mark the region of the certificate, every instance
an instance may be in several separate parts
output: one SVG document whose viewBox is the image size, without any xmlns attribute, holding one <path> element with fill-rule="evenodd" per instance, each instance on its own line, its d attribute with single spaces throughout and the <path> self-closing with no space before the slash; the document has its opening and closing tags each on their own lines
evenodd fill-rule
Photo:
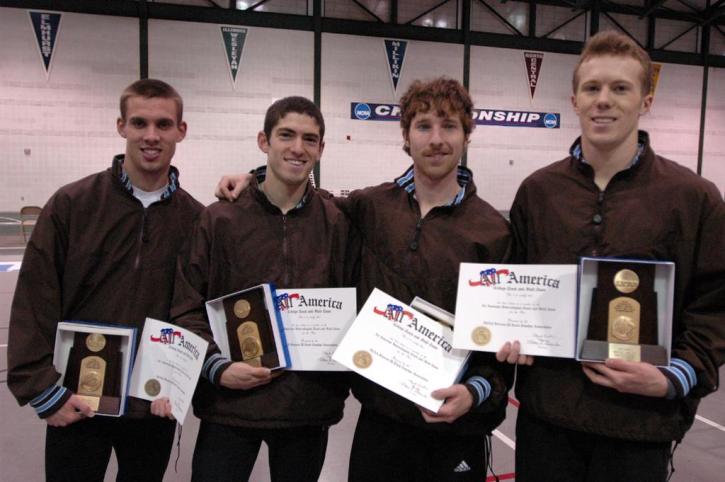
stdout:
<svg viewBox="0 0 725 482">
<path fill-rule="evenodd" d="M 426 409 L 437 412 L 444 401 L 432 398 L 431 393 L 435 390 L 449 387 L 458 380 L 469 355 L 469 351 L 453 349 L 452 344 L 452 330 L 376 288 L 368 299 L 333 355 L 333 359 L 357 373 Z"/>
<path fill-rule="evenodd" d="M 287 345 L 291 361 L 291 371 L 348 371 L 345 367 L 332 360 L 332 355 L 357 314 L 355 288 L 331 288 L 327 289 L 294 289 L 276 290 L 278 309 L 282 315 Z"/>
<path fill-rule="evenodd" d="M 453 347 L 479 351 L 496 352 L 508 341 L 518 340 L 521 344 L 521 354 L 573 358 L 575 354 L 576 330 L 576 307 L 577 265 L 515 265 L 462 263 L 460 267 L 456 308 L 456 317 Z"/>
<path fill-rule="evenodd" d="M 180 424 L 184 422 L 200 375 L 208 344 L 205 340 L 189 331 L 171 324 L 147 317 L 131 380 L 130 395 L 139 398 L 150 401 L 163 397 L 169 397 L 173 415 Z"/>
</svg>

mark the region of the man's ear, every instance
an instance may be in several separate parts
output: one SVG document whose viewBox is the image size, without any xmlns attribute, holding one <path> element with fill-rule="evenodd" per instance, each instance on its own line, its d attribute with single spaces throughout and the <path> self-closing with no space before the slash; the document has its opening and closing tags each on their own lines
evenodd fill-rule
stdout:
<svg viewBox="0 0 725 482">
<path fill-rule="evenodd" d="M 573 93 L 570 99 L 574 110 L 577 116 L 579 115 L 579 109 L 576 97 L 575 93 L 574 95 Z"/>
<path fill-rule="evenodd" d="M 410 152 L 409 132 L 404 129 L 401 129 L 403 140 L 404 138 L 404 143 L 403 150 L 408 153 Z"/>
<path fill-rule="evenodd" d="M 653 99 L 653 94 L 649 94 L 644 97 L 641 108 L 640 109 L 640 115 L 644 115 L 648 113 L 649 113 L 650 110 L 652 105 Z"/>
<path fill-rule="evenodd" d="M 125 126 L 125 122 L 121 117 L 117 118 L 117 131 L 122 138 L 126 138 Z"/>
<path fill-rule="evenodd" d="M 266 154 L 269 152 L 269 143 L 266 135 L 263 131 L 259 131 L 258 133 L 257 140 L 258 146 L 260 150 Z"/>
<path fill-rule="evenodd" d="M 177 142 L 181 142 L 185 137 L 186 136 L 188 127 L 186 122 L 182 121 L 181 121 L 178 126 L 179 136 L 177 136 Z"/>
</svg>

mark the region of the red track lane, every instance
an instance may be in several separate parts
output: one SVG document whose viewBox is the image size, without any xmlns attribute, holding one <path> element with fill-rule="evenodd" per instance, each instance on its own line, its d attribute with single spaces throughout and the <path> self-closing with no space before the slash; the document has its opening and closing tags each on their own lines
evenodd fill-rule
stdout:
<svg viewBox="0 0 725 482">
<path fill-rule="evenodd" d="M 498 478 L 500 481 L 507 480 L 511 480 L 515 479 L 515 473 L 511 472 L 513 473 L 508 473 L 499 475 Z M 495 482 L 496 479 L 492 476 L 488 476 L 490 477 L 487 477 L 486 482 Z"/>
</svg>

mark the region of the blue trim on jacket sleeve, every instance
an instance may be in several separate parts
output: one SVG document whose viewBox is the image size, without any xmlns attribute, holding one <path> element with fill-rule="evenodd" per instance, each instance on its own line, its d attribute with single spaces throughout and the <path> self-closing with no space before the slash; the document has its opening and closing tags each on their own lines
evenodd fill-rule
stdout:
<svg viewBox="0 0 725 482">
<path fill-rule="evenodd" d="M 490 397 L 492 389 L 490 384 L 484 377 L 480 376 L 475 376 L 470 378 L 466 381 L 466 385 L 471 387 L 477 395 L 474 401 L 474 406 L 478 407 Z"/>
<path fill-rule="evenodd" d="M 668 390 L 667 398 L 682 398 L 688 395 L 691 389 L 697 385 L 697 376 L 694 369 L 689 363 L 682 359 L 672 357 L 670 366 L 666 367 L 658 367 L 660 371 L 664 374 L 668 381 L 674 388 L 674 396 L 671 390 Z"/>
<path fill-rule="evenodd" d="M 38 415 L 42 418 L 57 411 L 60 407 L 70 396 L 69 390 L 65 387 L 56 385 L 52 385 L 31 401 L 30 404 L 35 410 Z"/>
<path fill-rule="evenodd" d="M 218 377 L 221 373 L 220 369 L 231 363 L 231 361 L 220 354 L 216 353 L 207 358 L 202 367 L 202 376 L 214 384 L 218 384 Z"/>
</svg>

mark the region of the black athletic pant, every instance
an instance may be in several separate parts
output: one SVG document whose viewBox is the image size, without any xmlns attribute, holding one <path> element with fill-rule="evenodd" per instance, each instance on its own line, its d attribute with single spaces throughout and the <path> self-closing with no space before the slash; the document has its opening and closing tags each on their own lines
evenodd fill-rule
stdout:
<svg viewBox="0 0 725 482">
<path fill-rule="evenodd" d="M 668 465 L 671 454 L 671 443 L 651 443 L 630 441 L 573 431 L 555 426 L 528 415 L 524 411 L 520 411 L 517 418 L 516 431 L 516 482 L 662 482 L 666 480 L 668 475 Z"/>
<path fill-rule="evenodd" d="M 247 481 L 253 469 L 262 441 L 268 445 L 270 475 L 273 482 L 314 482 L 318 480 L 324 462 L 328 437 L 328 426 L 318 426 L 278 429 L 254 429 L 235 427 L 201 421 L 192 463 L 192 482 L 232 482 Z"/>
<path fill-rule="evenodd" d="M 162 480 L 169 461 L 176 425 L 172 420 L 159 418 L 135 419 L 98 416 L 82 420 L 66 427 L 47 427 L 45 457 L 46 481 L 78 482 L 103 482 L 110 457 L 112 448 L 115 452 L 118 463 L 117 481 L 121 482 L 158 481 Z"/>
<path fill-rule="evenodd" d="M 363 409 L 360 414 L 354 437 L 349 468 L 349 482 L 430 482 L 465 481 L 484 482 L 486 477 L 486 435 L 467 436 L 456 434 L 433 431 L 407 425 Z"/>
</svg>

